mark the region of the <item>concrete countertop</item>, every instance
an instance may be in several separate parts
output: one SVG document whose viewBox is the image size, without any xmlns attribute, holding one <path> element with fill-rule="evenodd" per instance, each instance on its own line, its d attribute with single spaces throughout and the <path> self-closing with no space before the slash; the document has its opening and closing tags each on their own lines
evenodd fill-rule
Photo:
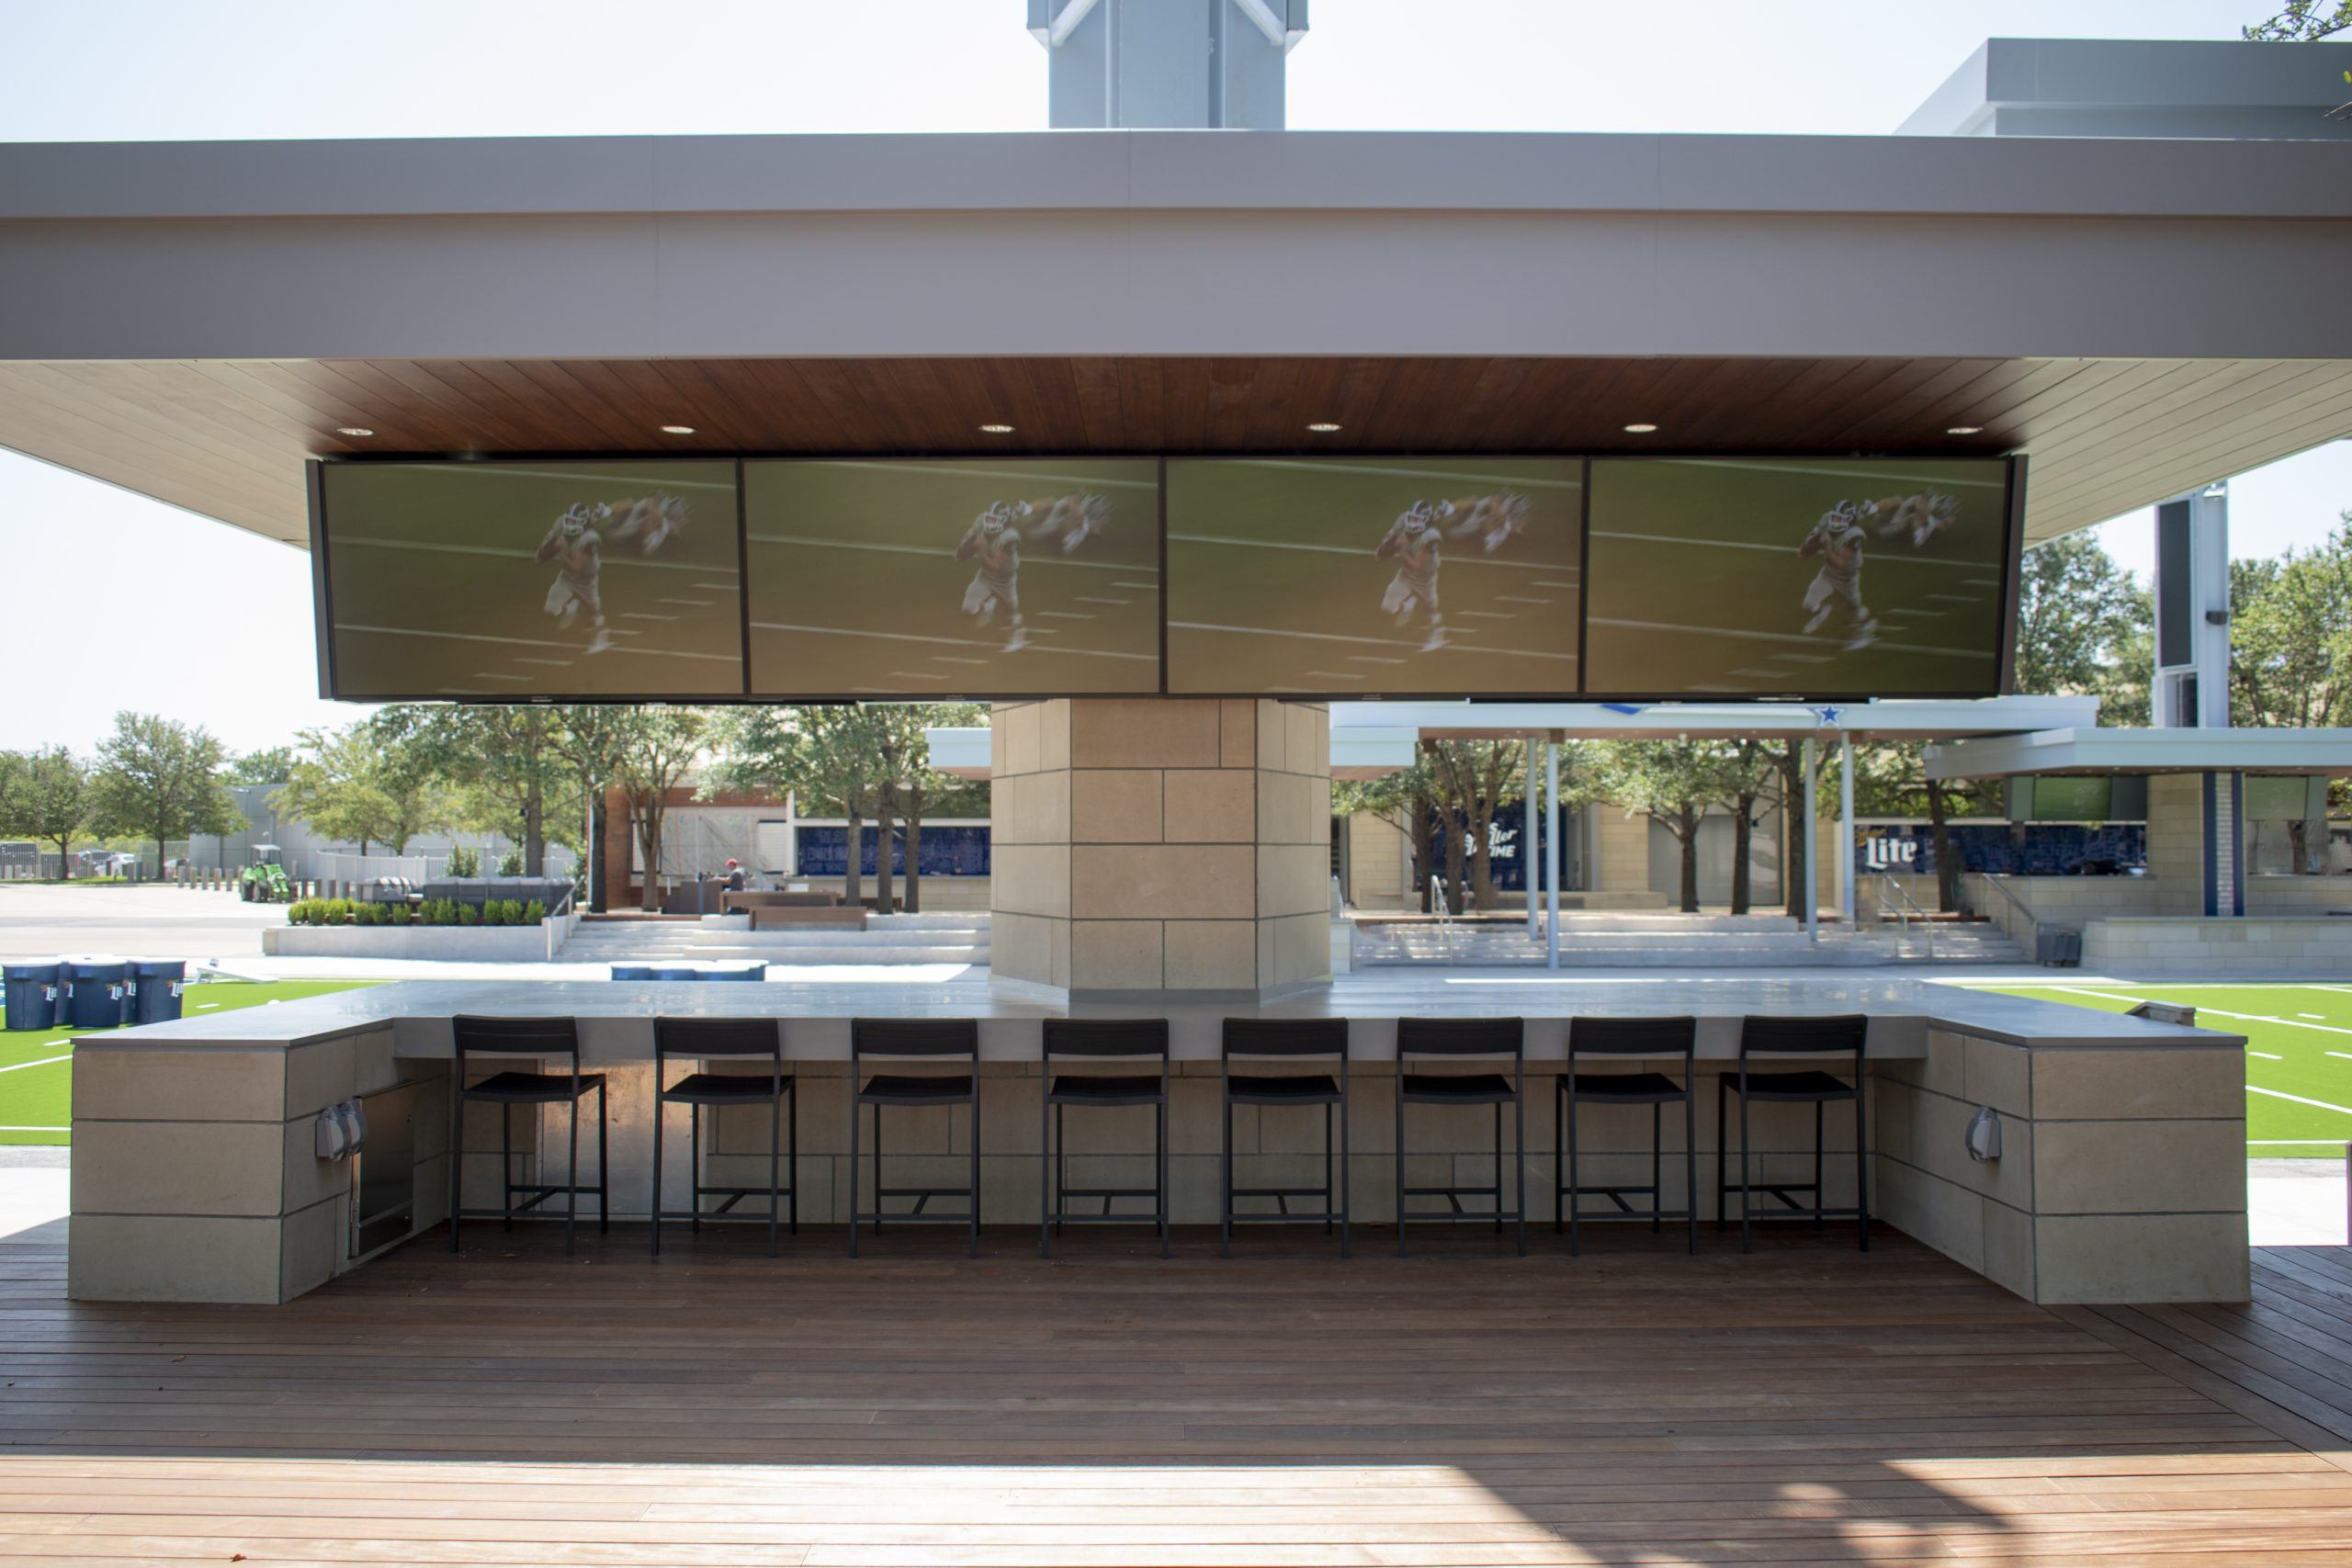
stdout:
<svg viewBox="0 0 2352 1568">
<path fill-rule="evenodd" d="M 1396 1017 L 1523 1016 L 1529 1058 L 1564 1059 L 1571 1018 L 1692 1015 L 1700 1019 L 1698 1054 L 1708 1060 L 1736 1057 L 1739 1018 L 1751 1013 L 1867 1013 L 1872 1019 L 1868 1055 L 1884 1060 L 1924 1056 L 1931 1029 L 2041 1049 L 2172 1046 L 2243 1049 L 2244 1036 L 1905 978 L 1871 976 L 1578 978 L 1530 970 L 1443 971 L 1397 969 L 1343 976 L 1330 987 L 1276 1003 L 1059 1004 L 1003 982 L 965 981 L 942 985 L 828 984 L 403 981 L 266 1007 L 84 1036 L 92 1044 L 161 1051 L 292 1048 L 391 1025 L 398 1055 L 443 1059 L 453 1054 L 448 1020 L 458 1013 L 572 1016 L 582 1021 L 583 1056 L 592 1060 L 649 1060 L 652 1017 L 776 1017 L 783 1021 L 787 1057 L 841 1061 L 849 1055 L 849 1020 L 859 1017 L 980 1019 L 983 1058 L 1035 1061 L 1039 1049 L 1038 1020 L 1059 1017 L 1168 1017 L 1177 1059 L 1216 1060 L 1219 1021 L 1228 1016 L 1351 1018 L 1351 1054 L 1361 1060 L 1394 1059 Z"/>
</svg>

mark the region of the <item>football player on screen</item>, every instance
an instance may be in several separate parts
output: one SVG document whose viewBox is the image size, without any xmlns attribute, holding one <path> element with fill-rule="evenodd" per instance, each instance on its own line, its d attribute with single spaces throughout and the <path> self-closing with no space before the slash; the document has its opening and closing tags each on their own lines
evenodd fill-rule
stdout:
<svg viewBox="0 0 2352 1568">
<path fill-rule="evenodd" d="M 1072 493 L 1035 502 L 1003 501 L 993 502 L 971 523 L 954 552 L 956 561 L 977 560 L 976 572 L 964 595 L 962 608 L 980 628 L 989 626 L 1001 607 L 1009 616 L 1009 637 L 1002 651 L 1010 653 L 1028 646 L 1026 627 L 1019 599 L 1020 550 L 1024 532 L 1034 543 L 1069 555 L 1103 528 L 1109 510 L 1106 500 L 1092 494 Z"/>
<path fill-rule="evenodd" d="M 1425 619 L 1429 631 L 1419 652 L 1434 651 L 1447 645 L 1439 601 L 1438 575 L 1442 563 L 1442 527 L 1455 511 L 1452 503 L 1417 501 L 1393 523 L 1374 550 L 1375 559 L 1396 558 L 1399 566 L 1383 595 L 1382 609 L 1398 628 L 1408 626 L 1417 610 Z"/>
<path fill-rule="evenodd" d="M 1840 502 L 1819 519 L 1798 547 L 1801 558 L 1823 557 L 1823 564 L 1802 597 L 1802 606 L 1810 615 L 1803 629 L 1808 636 L 1828 620 L 1837 601 L 1843 600 L 1849 616 L 1845 650 L 1853 651 L 1869 646 L 1877 637 L 1877 624 L 1864 604 L 1860 581 L 1864 559 L 1865 535 L 1860 523 L 1877 510 L 1874 503 Z"/>
<path fill-rule="evenodd" d="M 1458 546 L 1476 542 L 1484 552 L 1491 554 L 1505 542 L 1524 530 L 1532 505 L 1525 496 L 1508 492 L 1493 492 L 1472 501 L 1440 503 L 1441 514 L 1448 518 L 1446 536 Z"/>
<path fill-rule="evenodd" d="M 614 506 L 594 502 L 575 502 L 560 515 L 539 544 L 535 558 L 540 563 L 555 562 L 559 571 L 545 598 L 544 612 L 568 630 L 584 607 L 593 634 L 585 651 L 594 655 L 614 645 L 602 607 L 600 592 L 601 551 L 607 530 L 616 542 L 638 542 L 641 553 L 650 555 L 686 524 L 688 510 L 683 500 L 659 495 L 619 502 L 620 517 L 616 523 Z"/>
<path fill-rule="evenodd" d="M 1875 532 L 1882 540 L 1894 540 L 1907 535 L 1913 548 L 1924 547 L 1929 538 L 1956 521 L 1960 511 L 1957 498 L 1939 492 L 1922 491 L 1906 496 L 1891 498 L 1874 503 L 1872 510 L 1882 516 Z"/>
</svg>

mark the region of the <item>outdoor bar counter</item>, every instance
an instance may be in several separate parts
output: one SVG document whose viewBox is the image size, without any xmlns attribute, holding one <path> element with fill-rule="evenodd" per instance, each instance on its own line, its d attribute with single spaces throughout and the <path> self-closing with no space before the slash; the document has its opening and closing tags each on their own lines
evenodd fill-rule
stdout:
<svg viewBox="0 0 2352 1568">
<path fill-rule="evenodd" d="M 70 1295 L 81 1300 L 276 1303 L 292 1299 L 444 1219 L 447 1203 L 453 1015 L 575 1016 L 586 1069 L 607 1075 L 613 1218 L 641 1222 L 650 1209 L 653 1016 L 776 1016 L 797 1092 L 803 1225 L 846 1221 L 850 1020 L 856 1016 L 979 1019 L 983 1223 L 1035 1224 L 1039 1212 L 1041 1020 L 1050 1017 L 1165 1017 L 1171 1022 L 1170 1204 L 1176 1224 L 1215 1224 L 1218 1210 L 1220 1021 L 1227 1016 L 1349 1018 L 1351 1195 L 1357 1225 L 1392 1222 L 1396 1020 L 1399 1017 L 1524 1017 L 1530 1248 L 1550 1247 L 1555 1093 L 1572 1018 L 1697 1015 L 1699 1206 L 1713 1219 L 1716 1073 L 1733 1065 L 1744 1014 L 1869 1014 L 1870 1206 L 1874 1215 L 2036 1303 L 2247 1299 L 2244 1037 L 1914 980 L 1867 977 L 1601 979 L 1390 970 L 1340 977 L 1338 984 L 1283 1002 L 1057 1005 L 1011 985 L 407 982 L 81 1038 L 74 1049 Z M 1483 1107 L 1412 1108 L 1407 1134 L 1410 1179 L 1476 1181 L 1494 1168 L 1491 1114 Z M 969 1156 L 965 1111 L 891 1110 L 892 1177 L 956 1185 Z M 1244 1107 L 1236 1111 L 1236 1157 L 1283 1181 L 1321 1169 L 1321 1117 Z M 1579 1124 L 1587 1181 L 1648 1179 L 1651 1120 L 1640 1108 L 1585 1106 Z M 1116 1186 L 1148 1174 L 1149 1111 L 1073 1115 L 1072 1161 Z M 763 1105 L 705 1118 L 706 1179 L 766 1185 L 769 1113 Z M 1758 1174 L 1803 1181 L 1814 1160 L 1809 1107 L 1755 1104 Z M 498 1107 L 468 1105 L 462 1141 L 467 1206 L 497 1203 Z M 517 1177 L 562 1181 L 564 1113 L 516 1114 Z M 356 1159 L 319 1156 L 320 1112 L 355 1099 L 368 1111 L 369 1142 Z M 1830 1111 L 1826 1202 L 1852 1205 L 1856 1170 L 1850 1114 Z M 663 1206 L 684 1209 L 686 1114 L 673 1109 Z M 1667 1208 L 1680 1204 L 1682 1117 L 1671 1108 L 1665 1125 Z M 1973 1158 L 1966 1130 L 1983 1107 L 2000 1118 L 2001 1156 Z M 842 1245 L 839 1231 L 803 1231 L 774 1266 L 788 1273 L 794 1249 Z M 582 1178 L 593 1178 L 593 1098 L 583 1102 Z M 1736 1213 L 1729 1235 L 1702 1227 L 1701 1247 L 1737 1247 Z M 1297 1247 L 1326 1247 L 1319 1226 L 1300 1226 Z M 962 1247 L 954 1232 L 902 1246 Z"/>
</svg>

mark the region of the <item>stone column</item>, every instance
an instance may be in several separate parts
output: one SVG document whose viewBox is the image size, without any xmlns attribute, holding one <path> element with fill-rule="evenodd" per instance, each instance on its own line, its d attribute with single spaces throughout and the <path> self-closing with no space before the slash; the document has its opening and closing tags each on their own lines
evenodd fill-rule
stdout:
<svg viewBox="0 0 2352 1568">
<path fill-rule="evenodd" d="M 1329 733 L 1327 705 L 1260 701 L 1081 699 L 995 704 L 992 727 L 992 976 L 1066 990 L 1072 999 L 1127 1000 L 1171 993 L 1201 999 L 1265 999 L 1329 982 Z"/>
</svg>

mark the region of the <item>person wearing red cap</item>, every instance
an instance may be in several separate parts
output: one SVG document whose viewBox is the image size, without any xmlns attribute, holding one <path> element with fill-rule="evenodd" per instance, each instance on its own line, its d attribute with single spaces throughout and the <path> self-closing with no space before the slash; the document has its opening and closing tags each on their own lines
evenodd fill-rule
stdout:
<svg viewBox="0 0 2352 1568">
<path fill-rule="evenodd" d="M 730 858 L 725 863 L 726 872 L 725 887 L 729 891 L 744 891 L 746 885 L 745 876 L 739 861 Z"/>
</svg>

